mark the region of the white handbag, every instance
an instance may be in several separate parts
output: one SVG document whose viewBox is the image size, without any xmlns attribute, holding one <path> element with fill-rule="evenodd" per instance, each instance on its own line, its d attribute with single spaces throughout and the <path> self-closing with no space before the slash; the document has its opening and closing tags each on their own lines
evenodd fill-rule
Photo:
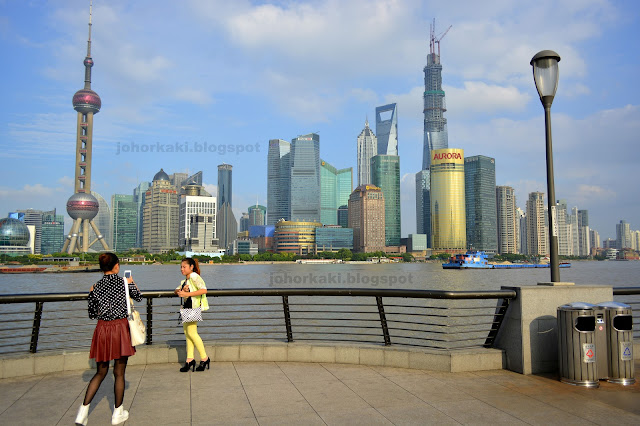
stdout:
<svg viewBox="0 0 640 426">
<path fill-rule="evenodd" d="M 131 346 L 136 346 L 142 344 L 146 342 L 146 328 L 140 316 L 139 312 L 132 308 L 132 303 L 130 299 L 129 290 L 127 282 L 125 277 L 124 281 L 127 306 L 128 319 L 130 331 L 131 341 Z"/>
</svg>

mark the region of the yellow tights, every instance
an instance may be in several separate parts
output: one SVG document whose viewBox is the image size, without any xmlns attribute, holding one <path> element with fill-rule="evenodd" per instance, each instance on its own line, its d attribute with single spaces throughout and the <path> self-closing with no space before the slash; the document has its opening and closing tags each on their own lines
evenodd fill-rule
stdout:
<svg viewBox="0 0 640 426">
<path fill-rule="evenodd" d="M 188 323 L 183 323 L 183 327 L 186 338 L 187 359 L 194 359 L 194 346 L 197 348 L 200 355 L 200 360 L 207 358 L 207 356 L 202 339 L 199 337 L 197 330 L 197 322 L 186 322 Z"/>
</svg>

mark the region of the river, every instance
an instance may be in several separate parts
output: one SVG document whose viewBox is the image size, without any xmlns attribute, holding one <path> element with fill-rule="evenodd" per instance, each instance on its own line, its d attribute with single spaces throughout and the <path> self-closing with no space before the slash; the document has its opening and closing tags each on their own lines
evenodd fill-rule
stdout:
<svg viewBox="0 0 640 426">
<path fill-rule="evenodd" d="M 251 264 L 201 265 L 202 276 L 210 289 L 249 288 L 335 287 L 362 288 L 450 290 L 457 291 L 494 290 L 513 285 L 532 285 L 550 280 L 550 269 L 476 270 L 443 270 L 440 263 L 422 263 L 366 264 L 328 264 L 316 265 L 287 263 L 263 264 Z M 37 273 L 13 275 L 0 274 L 0 294 L 18 294 L 84 292 L 101 277 L 101 273 Z M 573 261 L 571 268 L 559 270 L 562 281 L 573 282 L 578 285 L 600 284 L 616 287 L 640 287 L 640 261 Z M 173 290 L 182 278 L 179 265 L 123 265 L 120 270 L 130 269 L 141 290 Z"/>
</svg>

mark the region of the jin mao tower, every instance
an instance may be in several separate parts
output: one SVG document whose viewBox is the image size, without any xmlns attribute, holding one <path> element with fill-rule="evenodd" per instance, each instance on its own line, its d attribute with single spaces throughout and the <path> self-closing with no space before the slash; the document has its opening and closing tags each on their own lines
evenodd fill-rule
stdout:
<svg viewBox="0 0 640 426">
<path fill-rule="evenodd" d="M 87 54 L 84 60 L 85 72 L 85 81 L 84 88 L 76 92 L 73 97 L 73 106 L 77 113 L 76 160 L 74 194 L 67 200 L 67 212 L 74 221 L 63 247 L 63 251 L 67 251 L 70 255 L 75 251 L 87 252 L 94 243 L 100 241 L 105 251 L 109 248 L 93 219 L 95 218 L 99 211 L 99 202 L 91 193 L 91 172 L 92 150 L 93 116 L 98 113 L 101 107 L 101 100 L 97 93 L 91 90 L 91 69 L 94 64 L 91 55 L 91 6 L 90 4 L 89 23 L 89 32 L 87 50 Z M 97 237 L 94 241 L 89 242 L 89 226 L 93 229 Z"/>
</svg>

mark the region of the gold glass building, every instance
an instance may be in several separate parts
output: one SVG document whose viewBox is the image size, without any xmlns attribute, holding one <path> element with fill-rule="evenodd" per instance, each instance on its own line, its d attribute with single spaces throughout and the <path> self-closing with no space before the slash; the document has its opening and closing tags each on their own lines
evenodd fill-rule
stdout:
<svg viewBox="0 0 640 426">
<path fill-rule="evenodd" d="M 276 253 L 285 253 L 285 252 L 302 255 L 315 254 L 315 229 L 323 225 L 318 222 L 301 222 L 280 220 L 275 225 L 275 231 L 274 236 Z"/>
<path fill-rule="evenodd" d="M 432 247 L 435 252 L 464 252 L 466 248 L 465 186 L 464 169 L 464 151 L 460 149 L 440 149 L 431 151 L 431 200 L 431 211 Z"/>
</svg>

